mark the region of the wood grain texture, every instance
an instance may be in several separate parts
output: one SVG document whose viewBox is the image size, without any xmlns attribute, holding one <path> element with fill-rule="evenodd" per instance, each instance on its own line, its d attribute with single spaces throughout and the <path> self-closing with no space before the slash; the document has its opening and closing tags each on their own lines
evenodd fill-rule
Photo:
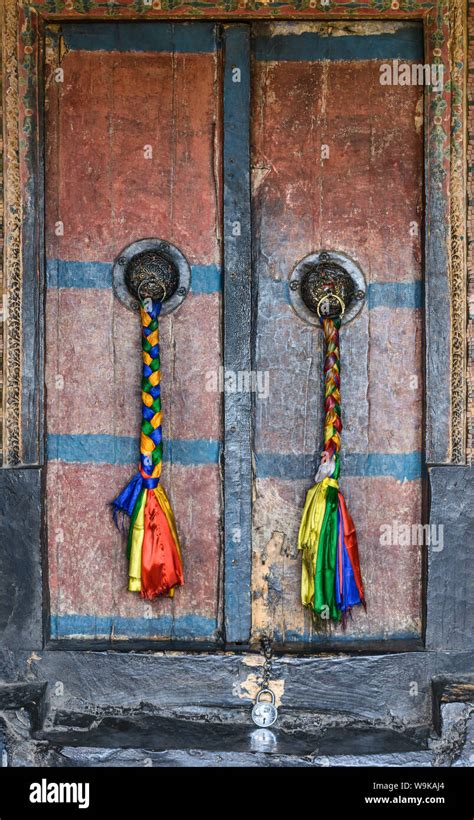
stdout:
<svg viewBox="0 0 474 820">
<path fill-rule="evenodd" d="M 250 114 L 249 31 L 247 26 L 230 26 L 225 29 L 224 104 L 223 117 L 224 133 L 224 361 L 226 369 L 235 375 L 239 373 L 248 374 L 251 369 L 251 281 L 250 154 Z M 252 397 L 250 391 L 244 389 L 236 392 L 226 391 L 225 398 L 224 500 L 225 586 L 225 618 L 226 640 L 231 643 L 247 643 L 251 626 L 250 596 L 251 514 L 251 417 Z"/>
<path fill-rule="evenodd" d="M 221 489 L 218 462 L 204 464 L 192 447 L 214 443 L 217 449 L 222 435 L 221 392 L 207 387 L 208 377 L 222 366 L 221 299 L 219 291 L 191 294 L 178 312 L 160 322 L 165 440 L 187 445 L 187 464 L 174 457 L 176 447 L 170 448 L 162 479 L 173 503 L 184 553 L 186 585 L 173 600 L 160 599 L 149 604 L 125 591 L 127 571 L 123 536 L 115 529 L 107 506 L 133 473 L 135 464 L 113 447 L 136 437 L 137 459 L 140 416 L 140 329 L 138 319 L 115 299 L 111 288 L 55 282 L 49 286 L 46 303 L 47 440 L 64 442 L 77 437 L 69 463 L 62 463 L 59 449 L 51 449 L 47 473 L 48 534 L 53 637 L 83 634 L 87 639 L 114 637 L 216 639 L 220 624 Z M 219 120 L 220 77 L 216 50 L 200 53 L 126 51 L 126 29 L 110 26 L 110 51 L 78 49 L 81 29 L 74 41 L 56 39 L 56 48 L 62 47 L 63 83 L 48 79 L 46 102 L 46 232 L 48 260 L 79 262 L 84 270 L 110 264 L 128 242 L 157 235 L 179 246 L 192 265 L 220 268 L 220 189 L 221 143 L 216 138 Z M 81 441 L 98 443 L 90 463 L 80 455 Z M 214 25 L 201 24 L 207 39 L 215 43 Z M 100 441 L 108 445 L 101 459 Z"/>
<path fill-rule="evenodd" d="M 310 24 L 273 24 L 256 27 L 256 57 L 253 63 L 253 101 L 255 114 L 252 133 L 253 209 L 257 290 L 256 368 L 269 374 L 269 395 L 256 400 L 255 441 L 257 476 L 254 489 L 253 592 L 254 637 L 268 631 L 282 645 L 303 641 L 325 645 L 352 640 L 413 638 L 421 635 L 421 544 L 383 549 L 380 527 L 422 523 L 421 470 L 394 476 L 388 467 L 391 456 L 419 460 L 423 442 L 422 312 L 412 295 L 421 283 L 421 260 L 423 116 L 421 87 L 380 85 L 380 58 L 371 60 L 384 24 L 365 24 L 354 39 L 354 59 L 318 61 L 318 41 Z M 299 519 L 322 438 L 322 334 L 303 324 L 288 304 L 287 278 L 300 258 L 321 249 L 337 250 L 356 260 L 364 272 L 371 295 L 358 318 L 341 329 L 342 448 L 348 467 L 340 482 L 358 530 L 361 561 L 367 588 L 368 614 L 357 611 L 345 632 L 329 629 L 319 635 L 299 603 L 300 556 L 296 549 Z M 306 60 L 283 42 L 308 30 Z M 369 471 L 368 461 L 373 455 L 383 472 Z M 350 33 L 343 23 L 336 25 L 340 41 Z M 395 30 L 403 37 L 403 26 Z"/>
</svg>

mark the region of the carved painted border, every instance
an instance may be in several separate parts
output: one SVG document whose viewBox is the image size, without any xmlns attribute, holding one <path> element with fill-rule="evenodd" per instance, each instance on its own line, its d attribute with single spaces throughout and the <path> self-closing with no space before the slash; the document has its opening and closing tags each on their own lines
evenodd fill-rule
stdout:
<svg viewBox="0 0 474 820">
<path fill-rule="evenodd" d="M 450 181 L 450 214 L 451 342 L 451 461 L 456 464 L 465 464 L 467 439 L 467 281 L 467 75 L 466 67 L 467 53 L 467 3 L 462 0 L 450 1 L 451 58 L 451 130 L 450 153 L 451 170 Z"/>
<path fill-rule="evenodd" d="M 6 465 L 17 465 L 21 459 L 21 375 L 22 331 L 22 279 L 23 275 L 21 245 L 22 207 L 19 150 L 19 93 L 17 43 L 18 21 L 18 8 L 16 0 L 5 0 L 2 41 L 4 120 L 4 203 L 3 308 L 2 312 L 4 352 L 3 393 L 3 460 Z"/>
<path fill-rule="evenodd" d="M 466 163 L 465 107 L 466 63 L 466 0 L 342 0 L 328 4 L 323 0 L 296 0 L 292 3 L 267 0 L 226 0 L 219 2 L 200 0 L 184 3 L 173 0 L 108 0 L 102 3 L 91 0 L 4 0 L 3 39 L 4 67 L 5 151 L 5 212 L 4 291 L 7 295 L 8 316 L 4 341 L 5 349 L 3 443 L 4 465 L 15 465 L 23 462 L 22 433 L 22 260 L 21 232 L 25 195 L 31 209 L 31 198 L 28 192 L 34 162 L 28 151 L 28 141 L 34 127 L 36 112 L 32 75 L 36 58 L 36 30 L 38 17 L 49 21 L 65 19 L 193 19 L 201 17 L 255 19 L 304 19 L 357 18 L 402 19 L 425 18 L 430 55 L 451 68 L 443 95 L 433 95 L 430 104 L 429 168 L 436 175 L 448 209 L 446 215 L 449 237 L 451 336 L 450 341 L 451 375 L 450 442 L 448 460 L 452 463 L 465 463 L 466 435 Z M 443 111 L 450 104 L 451 118 L 447 124 Z"/>
</svg>

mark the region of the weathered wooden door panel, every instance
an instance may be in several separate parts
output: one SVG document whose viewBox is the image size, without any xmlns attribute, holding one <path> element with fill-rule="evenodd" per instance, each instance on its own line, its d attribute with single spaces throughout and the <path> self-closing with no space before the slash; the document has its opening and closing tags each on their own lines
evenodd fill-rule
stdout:
<svg viewBox="0 0 474 820">
<path fill-rule="evenodd" d="M 215 639 L 220 626 L 221 490 L 218 462 L 222 426 L 220 393 L 205 391 L 206 372 L 219 369 L 221 358 L 219 201 L 220 147 L 220 73 L 214 24 L 119 23 L 88 23 L 57 26 L 48 33 L 49 75 L 46 92 L 46 186 L 47 234 L 46 365 L 48 456 L 47 481 L 47 514 L 52 637 Z M 140 328 L 138 318 L 119 304 L 111 289 L 111 264 L 122 248 L 132 241 L 156 235 L 179 246 L 192 266 L 192 291 L 178 312 L 161 320 L 165 456 L 164 481 L 176 513 L 184 552 L 186 584 L 174 598 L 146 602 L 126 590 L 127 571 L 123 537 L 113 526 L 108 505 L 132 475 L 137 463 L 140 416 Z"/>
<path fill-rule="evenodd" d="M 255 367 L 269 373 L 269 398 L 257 397 L 254 442 L 256 463 L 253 542 L 253 636 L 266 632 L 282 643 L 418 637 L 421 629 L 421 546 L 415 543 L 383 545 L 381 526 L 390 526 L 396 541 L 404 526 L 421 523 L 422 373 L 421 256 L 423 137 L 423 89 L 419 86 L 381 85 L 380 66 L 395 59 L 410 63 L 423 61 L 422 28 L 416 24 L 295 24 L 260 24 L 254 31 L 253 70 L 253 215 L 255 275 L 257 302 Z M 322 334 L 301 322 L 289 305 L 288 275 L 301 258 L 320 249 L 337 250 L 356 260 L 365 272 L 369 297 L 362 313 L 341 330 L 343 434 L 342 486 L 357 527 L 368 609 L 356 612 L 345 633 L 338 629 L 317 633 L 299 601 L 301 562 L 296 547 L 299 520 L 306 490 L 311 485 L 322 440 Z"/>
</svg>

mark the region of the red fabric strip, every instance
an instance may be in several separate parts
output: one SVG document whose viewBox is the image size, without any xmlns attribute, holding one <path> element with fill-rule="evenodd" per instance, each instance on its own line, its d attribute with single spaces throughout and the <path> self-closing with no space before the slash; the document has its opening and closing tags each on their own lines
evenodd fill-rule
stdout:
<svg viewBox="0 0 474 820">
<path fill-rule="evenodd" d="M 147 497 L 145 506 L 144 537 L 142 548 L 142 587 L 141 594 L 143 598 L 151 599 L 160 595 L 166 595 L 175 586 L 183 584 L 183 573 L 182 566 L 178 551 L 165 514 L 161 508 L 153 490 L 147 490 Z"/>
</svg>

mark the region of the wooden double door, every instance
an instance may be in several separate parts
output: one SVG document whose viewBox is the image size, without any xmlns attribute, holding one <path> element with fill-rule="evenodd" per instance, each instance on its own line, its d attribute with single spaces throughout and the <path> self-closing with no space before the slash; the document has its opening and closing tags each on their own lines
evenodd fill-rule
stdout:
<svg viewBox="0 0 474 820">
<path fill-rule="evenodd" d="M 52 639 L 123 640 L 175 645 L 248 645 L 265 632 L 279 647 L 323 647 L 421 636 L 421 542 L 401 535 L 422 523 L 422 245 L 423 87 L 380 82 L 382 66 L 423 62 L 423 31 L 418 23 L 266 23 L 225 25 L 209 22 L 83 22 L 48 26 L 45 87 L 47 484 L 46 513 Z M 355 614 L 346 631 L 317 632 L 300 603 L 300 558 L 296 547 L 298 522 L 307 488 L 311 485 L 322 436 L 322 334 L 297 316 L 290 304 L 288 277 L 305 255 L 323 249 L 341 252 L 357 262 L 367 281 L 367 300 L 361 313 L 342 330 L 343 488 L 357 526 L 369 609 Z M 191 291 L 179 309 L 161 320 L 165 461 L 163 482 L 172 500 L 183 546 L 186 584 L 173 598 L 147 602 L 128 592 L 124 536 L 114 528 L 108 505 L 132 474 L 137 460 L 140 416 L 140 337 L 137 316 L 122 305 L 112 290 L 112 264 L 128 243 L 157 236 L 179 247 L 191 266 Z"/>
</svg>

